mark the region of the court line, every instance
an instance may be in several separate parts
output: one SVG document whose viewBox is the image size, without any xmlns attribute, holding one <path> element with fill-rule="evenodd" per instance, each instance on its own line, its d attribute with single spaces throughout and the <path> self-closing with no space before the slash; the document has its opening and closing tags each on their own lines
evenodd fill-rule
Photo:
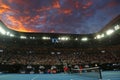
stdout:
<svg viewBox="0 0 120 80">
<path fill-rule="evenodd" d="M 34 77 L 30 80 L 34 80 L 38 78 L 40 76 L 38 75 Z"/>
</svg>

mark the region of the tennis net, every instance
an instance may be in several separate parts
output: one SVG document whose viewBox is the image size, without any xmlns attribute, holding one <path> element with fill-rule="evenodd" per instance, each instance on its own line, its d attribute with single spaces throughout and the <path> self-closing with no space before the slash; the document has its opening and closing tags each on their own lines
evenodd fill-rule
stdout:
<svg viewBox="0 0 120 80">
<path fill-rule="evenodd" d="M 101 71 L 99 67 L 92 67 L 90 68 L 77 69 L 72 69 L 71 72 L 73 74 L 75 74 L 86 77 L 97 78 L 95 79 L 101 80 L 102 78 Z"/>
</svg>

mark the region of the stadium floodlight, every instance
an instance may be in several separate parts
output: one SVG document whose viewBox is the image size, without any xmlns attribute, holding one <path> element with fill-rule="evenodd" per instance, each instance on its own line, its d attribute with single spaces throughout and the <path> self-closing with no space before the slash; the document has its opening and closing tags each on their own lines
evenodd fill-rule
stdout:
<svg viewBox="0 0 120 80">
<path fill-rule="evenodd" d="M 100 39 L 106 36 L 104 35 L 106 34 L 99 34 L 94 38 L 96 39 Z"/>
<path fill-rule="evenodd" d="M 35 39 L 35 37 L 32 38 Z"/>
<path fill-rule="evenodd" d="M 35 39 L 35 37 L 30 37 L 30 39 Z"/>
<path fill-rule="evenodd" d="M 98 34 L 96 37 L 98 39 L 102 38 L 100 37 L 102 36 Z"/>
<path fill-rule="evenodd" d="M 75 38 L 76 42 L 78 39 L 79 38 Z"/>
<path fill-rule="evenodd" d="M 101 34 L 101 37 L 105 37 L 105 34 Z"/>
<path fill-rule="evenodd" d="M 57 39 L 64 41 L 70 40 L 69 39 L 69 37 L 60 37 Z"/>
<path fill-rule="evenodd" d="M 120 26 L 118 25 L 117 25 L 113 28 L 116 30 L 120 29 Z"/>
<path fill-rule="evenodd" d="M 114 30 L 112 29 L 110 29 L 106 31 L 107 36 L 108 35 L 112 35 L 110 34 L 114 33 Z"/>
<path fill-rule="evenodd" d="M 25 36 L 20 36 L 21 39 L 27 39 L 27 37 Z"/>
<path fill-rule="evenodd" d="M 48 40 L 52 38 L 48 37 L 44 37 L 46 36 L 42 37 L 43 40 Z"/>
<path fill-rule="evenodd" d="M 6 35 L 10 35 L 10 32 L 6 32 Z"/>
<path fill-rule="evenodd" d="M 84 37 L 80 40 L 85 41 L 89 40 L 88 39 L 87 37 Z"/>
<path fill-rule="evenodd" d="M 16 35 L 10 34 L 10 37 L 14 37 Z"/>
<path fill-rule="evenodd" d="M 0 29 L 0 34 L 1 32 L 4 36 L 6 33 L 6 32 L 1 26 Z"/>
</svg>

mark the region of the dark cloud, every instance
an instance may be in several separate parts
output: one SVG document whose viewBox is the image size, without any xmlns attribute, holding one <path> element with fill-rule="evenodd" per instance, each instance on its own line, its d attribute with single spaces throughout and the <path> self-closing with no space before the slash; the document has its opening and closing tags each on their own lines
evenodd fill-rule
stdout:
<svg viewBox="0 0 120 80">
<path fill-rule="evenodd" d="M 18 31 L 29 32 L 38 32 L 63 33 L 68 33 L 81 34 L 93 33 L 98 31 L 101 29 L 115 17 L 120 14 L 120 0 L 0 0 L 0 19 L 10 28 Z"/>
</svg>

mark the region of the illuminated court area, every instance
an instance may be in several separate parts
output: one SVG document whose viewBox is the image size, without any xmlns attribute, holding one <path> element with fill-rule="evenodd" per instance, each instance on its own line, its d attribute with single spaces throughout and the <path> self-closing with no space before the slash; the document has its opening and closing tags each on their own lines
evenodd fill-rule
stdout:
<svg viewBox="0 0 120 80">
<path fill-rule="evenodd" d="M 57 74 L 1 74 L 0 76 L 0 80 L 99 80 L 97 76 L 93 75 L 91 77 L 91 74 L 87 73 L 89 74 L 83 74 L 85 73 L 81 74 L 76 74 L 72 73 L 74 74 L 68 74 L 61 73 Z M 103 74 L 102 75 L 103 79 L 101 80 L 120 80 L 120 71 L 105 71 L 101 73 Z"/>
</svg>

